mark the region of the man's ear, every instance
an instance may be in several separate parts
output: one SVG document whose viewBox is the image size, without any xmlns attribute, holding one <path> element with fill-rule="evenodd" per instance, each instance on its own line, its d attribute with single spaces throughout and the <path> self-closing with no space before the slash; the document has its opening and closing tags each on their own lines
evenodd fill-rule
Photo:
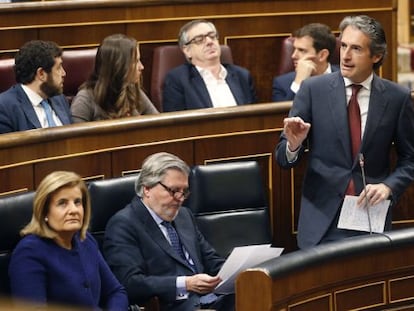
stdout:
<svg viewBox="0 0 414 311">
<path fill-rule="evenodd" d="M 143 197 L 148 197 L 149 195 L 149 190 L 152 188 L 145 186 L 144 185 L 142 189 L 143 191 Z"/>
<path fill-rule="evenodd" d="M 182 50 L 186 58 L 187 59 L 191 60 L 192 56 L 191 46 L 189 45 L 184 45 L 182 48 Z"/>
<path fill-rule="evenodd" d="M 328 49 L 323 49 L 318 52 L 318 56 L 319 62 L 323 62 L 328 61 L 329 53 Z"/>
<path fill-rule="evenodd" d="M 40 67 L 36 70 L 36 74 L 35 78 L 43 82 L 45 82 L 47 79 L 47 72 L 41 67 Z"/>
</svg>

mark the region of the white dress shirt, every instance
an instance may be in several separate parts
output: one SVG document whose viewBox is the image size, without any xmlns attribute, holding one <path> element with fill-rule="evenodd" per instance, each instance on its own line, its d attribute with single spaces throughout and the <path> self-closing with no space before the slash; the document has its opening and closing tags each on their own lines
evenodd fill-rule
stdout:
<svg viewBox="0 0 414 311">
<path fill-rule="evenodd" d="M 42 128 L 46 128 L 49 127 L 44 109 L 40 104 L 43 99 L 42 97 L 28 87 L 22 84 L 21 85 L 23 89 L 30 101 L 33 107 L 38 118 Z M 61 126 L 62 124 L 61 120 L 58 117 L 52 107 L 52 116 L 55 122 L 56 126 Z"/>
<path fill-rule="evenodd" d="M 219 79 L 216 79 L 210 71 L 197 66 L 196 67 L 205 83 L 210 97 L 213 105 L 213 107 L 219 107 L 236 106 L 237 104 L 235 99 L 226 81 L 227 71 L 224 66 L 220 65 Z"/>
</svg>

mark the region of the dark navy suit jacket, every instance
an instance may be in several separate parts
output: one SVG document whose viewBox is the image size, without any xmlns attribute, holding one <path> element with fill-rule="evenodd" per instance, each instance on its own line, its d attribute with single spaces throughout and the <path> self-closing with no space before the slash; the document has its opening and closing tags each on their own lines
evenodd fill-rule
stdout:
<svg viewBox="0 0 414 311">
<path fill-rule="evenodd" d="M 307 157 L 307 168 L 303 182 L 298 231 L 298 244 L 300 248 L 310 247 L 319 243 L 331 225 L 338 225 L 334 222 L 342 204 L 346 189 L 351 177 L 354 179 L 357 194 L 363 190 L 362 174 L 358 159 L 352 159 L 351 150 L 351 142 L 347 117 L 347 107 L 344 81 L 340 71 L 309 78 L 304 81 L 295 97 L 289 116 L 298 116 L 311 124 Z M 409 89 L 374 75 L 369 101 L 369 108 L 364 133 L 361 143 L 360 152 L 364 155 L 366 183 L 384 183 L 392 189 L 393 201 L 397 200 L 414 178 L 414 112 Z M 305 146 L 302 146 L 297 160 L 292 163 L 288 162 L 286 155 L 286 138 L 283 133 L 276 149 L 276 160 L 283 168 L 290 168 L 296 165 L 302 156 Z M 395 168 L 391 171 L 390 154 L 393 142 L 398 158 Z M 386 230 L 391 228 L 391 207 L 386 222 Z"/>
<path fill-rule="evenodd" d="M 211 99 L 204 81 L 195 66 L 186 63 L 171 70 L 167 75 L 164 81 L 163 88 L 163 112 L 213 107 Z M 248 70 L 238 66 L 230 64 L 223 64 L 227 71 L 226 81 L 236 101 L 237 105 L 250 104 L 257 102 L 256 92 L 252 78 Z"/>
<path fill-rule="evenodd" d="M 41 128 L 41 125 L 32 104 L 20 84 L 16 84 L 4 92 L 0 94 L 0 133 L 4 133 Z M 71 115 L 69 105 L 64 95 L 57 95 L 49 99 L 52 108 L 61 121 L 63 125 L 70 124 L 72 123 Z"/>
<path fill-rule="evenodd" d="M 176 276 L 194 275 L 190 267 L 172 248 L 155 221 L 144 205 L 139 197 L 135 197 L 130 204 L 113 216 L 107 224 L 103 246 L 104 255 L 109 265 L 114 273 L 127 290 L 130 304 L 142 304 L 155 295 L 159 298 L 162 310 L 168 310 L 193 311 L 199 302 L 199 296 L 192 292 L 187 300 L 176 300 Z M 216 275 L 224 262 L 199 231 L 192 213 L 185 207 L 181 207 L 175 221 L 176 229 L 182 243 L 194 262 L 198 273 L 206 273 L 212 275 Z"/>
<path fill-rule="evenodd" d="M 274 77 L 272 87 L 272 102 L 286 101 L 294 100 L 295 94 L 291 89 L 291 85 L 294 80 L 296 75 L 295 70 L 290 72 L 276 77 Z M 339 66 L 335 65 L 331 65 L 332 72 L 339 71 Z"/>
</svg>

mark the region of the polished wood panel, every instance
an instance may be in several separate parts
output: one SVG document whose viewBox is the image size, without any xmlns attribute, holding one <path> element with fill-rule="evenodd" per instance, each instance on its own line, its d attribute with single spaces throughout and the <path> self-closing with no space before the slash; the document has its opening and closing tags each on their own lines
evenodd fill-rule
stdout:
<svg viewBox="0 0 414 311">
<path fill-rule="evenodd" d="M 121 0 L 117 1 L 99 0 L 82 0 L 80 1 L 58 1 L 0 4 L 0 57 L 10 57 L 22 44 L 31 39 L 53 40 L 65 48 L 96 47 L 105 36 L 115 33 L 124 33 L 134 37 L 140 42 L 142 58 L 145 68 L 144 75 L 144 89 L 149 91 L 152 62 L 152 51 L 157 45 L 175 43 L 179 28 L 187 21 L 197 18 L 205 18 L 214 22 L 219 30 L 221 44 L 228 44 L 232 49 L 234 62 L 250 70 L 255 82 L 260 103 L 271 101 L 271 83 L 279 64 L 280 56 L 279 48 L 281 40 L 306 23 L 315 22 L 327 23 L 337 33 L 339 22 L 344 16 L 354 14 L 367 14 L 378 19 L 384 26 L 389 43 L 388 55 L 380 74 L 388 79 L 396 80 L 397 12 L 397 0 L 336 1 L 326 0 L 300 0 L 234 1 L 201 1 Z"/>
<path fill-rule="evenodd" d="M 414 310 L 414 292 L 413 288 L 414 270 L 414 265 L 411 259 L 414 254 L 414 236 L 411 229 L 409 234 L 404 233 L 399 236 L 368 236 L 321 245 L 311 249 L 294 252 L 269 261 L 240 273 L 236 280 L 236 310 L 241 311 L 259 310 L 264 311 L 307 311 L 311 310 L 332 311 L 363 310 Z"/>
</svg>

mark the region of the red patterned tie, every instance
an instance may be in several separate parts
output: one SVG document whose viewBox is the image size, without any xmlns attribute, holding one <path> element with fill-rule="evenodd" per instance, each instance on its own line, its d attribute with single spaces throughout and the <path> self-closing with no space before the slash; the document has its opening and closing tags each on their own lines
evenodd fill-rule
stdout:
<svg viewBox="0 0 414 311">
<path fill-rule="evenodd" d="M 350 132 L 352 151 L 352 157 L 354 161 L 357 154 L 358 154 L 361 142 L 361 119 L 360 110 L 357 98 L 357 94 L 362 87 L 362 85 L 351 84 L 352 94 L 348 106 L 348 120 Z M 351 195 L 355 195 L 355 187 L 353 179 L 351 178 L 346 191 L 346 194 Z"/>
</svg>

